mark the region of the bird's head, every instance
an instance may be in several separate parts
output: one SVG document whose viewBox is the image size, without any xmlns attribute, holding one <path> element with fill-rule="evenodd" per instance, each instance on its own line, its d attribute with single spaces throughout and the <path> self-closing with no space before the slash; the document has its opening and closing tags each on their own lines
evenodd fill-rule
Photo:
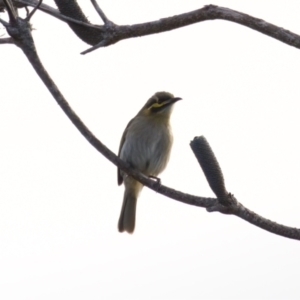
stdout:
<svg viewBox="0 0 300 300">
<path fill-rule="evenodd" d="M 169 119 L 171 112 L 172 112 L 173 104 L 178 101 L 182 99 L 178 97 L 174 97 L 171 93 L 165 92 L 157 92 L 148 100 L 139 113 L 140 114 L 147 116 L 159 117 Z"/>
</svg>

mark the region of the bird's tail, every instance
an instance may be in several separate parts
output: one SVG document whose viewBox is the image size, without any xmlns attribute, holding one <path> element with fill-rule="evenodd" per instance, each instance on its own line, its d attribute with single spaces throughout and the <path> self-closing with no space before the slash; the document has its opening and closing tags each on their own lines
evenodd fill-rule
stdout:
<svg viewBox="0 0 300 300">
<path fill-rule="evenodd" d="M 129 233 L 133 233 L 135 226 L 136 206 L 137 202 L 137 198 L 141 187 L 140 188 L 140 183 L 136 182 L 136 184 L 131 184 L 126 186 L 126 182 L 125 184 L 125 188 L 123 202 L 121 212 L 119 219 L 118 226 L 119 232 L 123 232 L 126 231 Z"/>
</svg>

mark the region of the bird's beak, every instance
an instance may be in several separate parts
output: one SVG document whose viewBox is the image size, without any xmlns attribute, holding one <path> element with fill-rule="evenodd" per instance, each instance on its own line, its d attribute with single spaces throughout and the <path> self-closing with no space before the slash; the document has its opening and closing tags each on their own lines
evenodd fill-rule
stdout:
<svg viewBox="0 0 300 300">
<path fill-rule="evenodd" d="M 182 98 L 178 97 L 173 97 L 175 98 L 170 99 L 170 103 L 174 103 L 180 100 L 182 100 Z"/>
</svg>

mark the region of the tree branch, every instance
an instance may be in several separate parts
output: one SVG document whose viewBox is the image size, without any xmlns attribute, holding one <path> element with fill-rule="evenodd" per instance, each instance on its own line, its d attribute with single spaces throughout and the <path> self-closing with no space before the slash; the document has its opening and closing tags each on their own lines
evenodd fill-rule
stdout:
<svg viewBox="0 0 300 300">
<path fill-rule="evenodd" d="M 0 44 L 14 44 L 14 42 L 12 38 L 0 38 Z"/>
<path fill-rule="evenodd" d="M 27 21 L 29 21 L 35 13 L 37 10 L 41 5 L 43 0 L 39 0 L 38 5 L 37 3 L 37 7 L 36 5 L 33 10 L 29 13 L 28 14 L 26 18 Z"/>
<path fill-rule="evenodd" d="M 300 49 L 300 36 L 287 30 L 274 25 L 265 21 L 237 11 L 232 10 L 228 8 L 220 7 L 213 5 L 207 5 L 200 9 L 171 17 L 165 18 L 155 21 L 140 24 L 119 26 L 109 21 L 102 25 L 92 25 L 82 11 L 76 0 L 54 0 L 59 9 L 61 14 L 55 9 L 43 3 L 39 9 L 63 21 L 67 22 L 77 36 L 85 42 L 94 46 L 82 52 L 83 55 L 98 48 L 113 44 L 124 39 L 139 37 L 172 30 L 204 21 L 220 19 L 236 23 L 245 26 L 276 39 L 286 44 Z M 37 6 L 38 0 L 15 0 L 14 2 L 21 5 Z M 0 0 L 0 10 L 2 9 L 1 4 L 3 0 Z M 103 14 L 105 16 L 104 12 L 99 8 Z"/>
<path fill-rule="evenodd" d="M 91 0 L 92 3 L 95 9 L 100 17 L 104 23 L 105 24 L 107 24 L 111 22 L 107 17 L 103 11 L 99 6 L 96 0 Z"/>
<path fill-rule="evenodd" d="M 200 22 L 219 19 L 234 22 L 252 29 L 267 35 L 296 48 L 300 49 L 300 36 L 282 28 L 280 28 L 272 24 L 246 14 L 242 13 L 226 8 L 220 7 L 213 5 L 209 5 L 200 9 L 190 12 L 167 18 L 159 19 L 161 20 L 145 23 L 132 25 L 120 26 L 115 25 L 113 28 L 106 28 L 104 38 L 106 41 L 102 41 L 81 54 L 85 54 L 105 45 L 105 46 L 113 44 L 121 40 L 130 38 L 139 37 L 172 30 Z"/>
<path fill-rule="evenodd" d="M 62 14 L 56 9 L 46 4 L 42 3 L 38 9 L 64 22 L 69 22 L 80 25 L 84 27 L 90 28 L 97 29 L 97 31 L 101 30 L 100 26 L 91 24 L 84 21 L 77 20 L 70 17 L 68 17 Z M 17 0 L 13 1 L 14 5 L 18 8 L 20 8 L 28 6 L 36 7 L 38 5 L 38 1 L 36 0 Z M 3 11 L 5 6 L 3 0 L 0 0 L 0 12 Z"/>
</svg>

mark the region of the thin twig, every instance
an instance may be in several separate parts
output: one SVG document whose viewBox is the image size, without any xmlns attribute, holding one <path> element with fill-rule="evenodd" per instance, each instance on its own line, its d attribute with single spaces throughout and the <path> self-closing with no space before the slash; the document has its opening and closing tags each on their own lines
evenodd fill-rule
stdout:
<svg viewBox="0 0 300 300">
<path fill-rule="evenodd" d="M 42 3 L 38 9 L 39 10 L 52 16 L 64 22 L 72 22 L 72 23 L 80 25 L 84 27 L 91 28 L 95 29 L 100 30 L 101 26 L 88 23 L 68 17 L 60 13 L 59 10 L 56 9 L 46 4 Z M 35 7 L 37 6 L 38 2 L 37 0 L 16 0 L 16 2 L 30 6 Z"/>
<path fill-rule="evenodd" d="M 107 42 L 107 41 L 104 40 L 102 41 L 96 45 L 80 53 L 80 54 L 84 55 L 91 52 L 96 51 L 94 50 L 107 46 L 112 44 Z"/>
<path fill-rule="evenodd" d="M 41 5 L 43 0 L 39 0 L 38 4 L 34 8 L 29 14 L 26 18 L 27 21 L 29 21 L 35 13 L 37 10 Z"/>
<path fill-rule="evenodd" d="M 95 9 L 99 15 L 102 20 L 103 20 L 104 24 L 109 24 L 111 22 L 107 17 L 103 11 L 99 6 L 96 0 L 91 0 L 92 3 Z"/>
<path fill-rule="evenodd" d="M 9 26 L 10 24 L 9 23 L 5 21 L 0 18 L 0 23 L 5 27 Z"/>
<path fill-rule="evenodd" d="M 14 42 L 12 38 L 1 38 L 0 40 L 0 44 L 14 44 Z"/>
</svg>

